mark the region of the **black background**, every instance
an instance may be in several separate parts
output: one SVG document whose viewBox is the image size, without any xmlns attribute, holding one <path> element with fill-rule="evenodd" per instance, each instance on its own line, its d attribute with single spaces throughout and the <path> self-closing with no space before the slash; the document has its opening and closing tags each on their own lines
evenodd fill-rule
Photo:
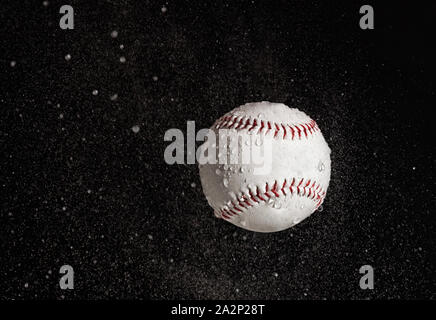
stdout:
<svg viewBox="0 0 436 320">
<path fill-rule="evenodd" d="M 44 7 L 42 1 L 2 3 L 0 11 L 1 47 L 0 137 L 1 141 L 0 299 L 315 299 L 435 298 L 433 120 L 429 113 L 435 99 L 434 60 L 435 5 L 348 1 L 119 1 L 51 1 Z M 277 233 L 265 234 L 249 232 L 215 218 L 202 193 L 196 165 L 167 165 L 164 161 L 164 132 L 172 127 L 186 130 L 186 121 L 194 120 L 198 129 L 208 127 L 220 116 L 243 103 L 265 100 L 279 102 L 301 109 L 317 121 L 332 150 L 332 176 L 324 208 L 293 228 Z M 75 290 L 59 290 L 59 267 L 69 263 L 75 270 Z M 75 30 L 59 29 L 59 7 L 64 4 L 71 4 L 75 11 Z M 375 30 L 359 29 L 359 7 L 371 3 L 375 12 Z M 375 290 L 361 290 L 359 268 L 366 263 L 375 268 Z M 134 125 L 141 126 L 137 134 L 131 130 Z M 118 38 L 110 37 L 113 30 L 118 30 Z"/>
</svg>

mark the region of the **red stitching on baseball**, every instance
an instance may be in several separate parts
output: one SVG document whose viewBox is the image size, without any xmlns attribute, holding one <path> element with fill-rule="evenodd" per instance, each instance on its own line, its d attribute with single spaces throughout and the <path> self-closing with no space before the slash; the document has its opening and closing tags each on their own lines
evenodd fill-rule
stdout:
<svg viewBox="0 0 436 320">
<path fill-rule="evenodd" d="M 241 193 L 237 198 L 237 205 L 234 201 L 230 201 L 231 206 L 226 205 L 217 211 L 223 219 L 231 219 L 234 215 L 239 215 L 249 208 L 262 204 L 266 204 L 269 200 L 273 198 L 277 199 L 287 195 L 285 191 L 288 179 L 285 179 L 280 190 L 278 180 L 274 181 L 272 189 L 271 190 L 268 183 L 265 184 L 265 191 L 261 192 L 260 188 L 256 186 L 256 196 L 251 189 L 248 190 L 248 194 Z M 295 192 L 293 188 L 295 185 L 296 190 L 296 195 L 300 196 L 304 196 L 314 201 L 316 210 L 319 207 L 325 198 L 326 193 L 319 184 L 311 179 L 305 180 L 302 177 L 297 186 L 295 184 L 297 179 L 294 177 L 289 187 L 290 193 L 294 194 Z M 250 203 L 250 199 L 255 203 Z M 277 191 L 281 190 L 282 194 Z"/>
<path fill-rule="evenodd" d="M 300 140 L 303 136 L 307 138 L 316 133 L 319 129 L 315 121 L 311 119 L 308 123 L 292 124 L 287 124 L 261 120 L 254 118 L 240 118 L 230 114 L 222 117 L 216 121 L 216 129 L 222 128 L 226 129 L 245 130 L 251 131 L 257 129 L 257 134 L 261 134 L 263 130 L 265 135 L 272 131 L 274 132 L 273 137 L 276 138 L 288 139 L 294 140 L 297 136 Z M 290 134 L 288 134 L 288 130 L 290 130 Z"/>
</svg>

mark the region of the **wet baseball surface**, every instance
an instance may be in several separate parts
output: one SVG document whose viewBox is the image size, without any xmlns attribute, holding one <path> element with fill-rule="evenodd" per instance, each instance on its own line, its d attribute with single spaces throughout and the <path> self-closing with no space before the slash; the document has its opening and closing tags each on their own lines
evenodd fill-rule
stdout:
<svg viewBox="0 0 436 320">
<path fill-rule="evenodd" d="M 1 29 L 0 188 L 0 299 L 398 299 L 435 298 L 434 253 L 435 248 L 433 119 L 429 115 L 435 97 L 434 62 L 435 50 L 430 32 L 434 27 L 435 5 L 423 8 L 374 3 L 375 30 L 362 30 L 359 25 L 361 2 L 345 1 L 334 5 L 322 2 L 291 1 L 268 4 L 258 1 L 68 1 L 74 12 L 74 30 L 64 30 L 59 27 L 61 1 L 52 1 L 6 2 L 0 10 Z M 317 122 L 331 149 L 332 169 L 330 185 L 322 208 L 301 223 L 277 234 L 248 232 L 214 216 L 202 192 L 197 164 L 166 164 L 164 133 L 174 127 L 186 132 L 187 121 L 195 121 L 196 130 L 210 127 L 219 117 L 241 104 L 258 101 L 280 102 L 303 111 Z M 366 264 L 374 270 L 374 289 L 361 290 L 359 269 Z M 59 284 L 63 264 L 74 268 L 74 290 L 62 290 Z"/>
</svg>

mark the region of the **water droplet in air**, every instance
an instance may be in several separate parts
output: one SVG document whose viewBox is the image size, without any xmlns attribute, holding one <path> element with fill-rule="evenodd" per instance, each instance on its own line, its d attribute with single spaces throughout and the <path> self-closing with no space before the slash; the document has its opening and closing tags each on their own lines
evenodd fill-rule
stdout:
<svg viewBox="0 0 436 320">
<path fill-rule="evenodd" d="M 223 168 L 226 172 L 229 168 L 230 167 L 226 164 L 224 164 Z"/>
<path fill-rule="evenodd" d="M 118 36 L 118 32 L 115 30 L 111 32 L 111 37 L 113 38 L 117 38 Z"/>
<path fill-rule="evenodd" d="M 323 211 L 323 207 L 324 206 L 320 205 L 317 210 L 321 212 Z"/>
<path fill-rule="evenodd" d="M 118 95 L 116 94 L 114 94 L 110 96 L 110 100 L 113 101 L 115 101 L 118 97 Z"/>
<path fill-rule="evenodd" d="M 125 63 L 126 62 L 126 58 L 123 56 L 121 56 L 119 60 L 120 60 L 121 63 Z"/>
<path fill-rule="evenodd" d="M 92 93 L 94 96 L 98 95 L 98 89 L 97 91 L 96 89 L 92 91 Z"/>
<path fill-rule="evenodd" d="M 140 131 L 140 127 L 138 125 L 134 125 L 131 129 L 134 133 L 138 133 Z"/>
<path fill-rule="evenodd" d="M 66 61 L 69 61 L 71 59 L 71 55 L 70 54 L 66 54 L 68 55 L 64 55 L 66 56 L 64 57 Z"/>
<path fill-rule="evenodd" d="M 191 185 L 192 188 L 195 188 L 196 187 L 196 183 L 194 182 L 192 182 Z"/>
<path fill-rule="evenodd" d="M 161 9 L 162 14 L 163 13 L 167 12 L 167 9 L 164 5 Z"/>
<path fill-rule="evenodd" d="M 15 67 L 16 65 L 16 61 L 11 61 L 10 64 L 11 67 Z"/>
</svg>

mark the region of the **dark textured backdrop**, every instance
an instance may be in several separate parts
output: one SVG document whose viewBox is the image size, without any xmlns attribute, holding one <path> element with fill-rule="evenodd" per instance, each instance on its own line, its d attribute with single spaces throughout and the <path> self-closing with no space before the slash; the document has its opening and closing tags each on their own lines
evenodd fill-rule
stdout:
<svg viewBox="0 0 436 320">
<path fill-rule="evenodd" d="M 435 298 L 434 122 L 427 112 L 435 104 L 434 45 L 435 5 L 423 7 L 415 1 L 408 6 L 373 2 L 376 30 L 363 32 L 359 27 L 359 7 L 367 1 L 275 1 L 273 5 L 259 1 L 66 1 L 75 8 L 75 31 L 59 29 L 59 7 L 67 2 L 50 0 L 46 7 L 42 1 L 9 1 L 1 4 L 0 179 L 0 299 L 99 299 L 103 298 L 298 299 Z M 332 177 L 324 208 L 294 228 L 271 234 L 252 233 L 215 218 L 203 195 L 196 165 L 166 165 L 163 158 L 165 131 L 170 128 L 186 129 L 186 120 L 195 120 L 197 128 L 210 127 L 216 118 L 243 103 L 263 100 L 282 102 L 305 111 L 318 122 L 332 150 Z M 375 290 L 366 292 L 359 288 L 359 269 L 365 263 L 375 267 Z M 75 269 L 75 290 L 59 290 L 59 267 L 68 263 Z M 137 134 L 130 128 L 140 126 Z M 119 37 L 110 37 L 115 29 Z"/>
</svg>

